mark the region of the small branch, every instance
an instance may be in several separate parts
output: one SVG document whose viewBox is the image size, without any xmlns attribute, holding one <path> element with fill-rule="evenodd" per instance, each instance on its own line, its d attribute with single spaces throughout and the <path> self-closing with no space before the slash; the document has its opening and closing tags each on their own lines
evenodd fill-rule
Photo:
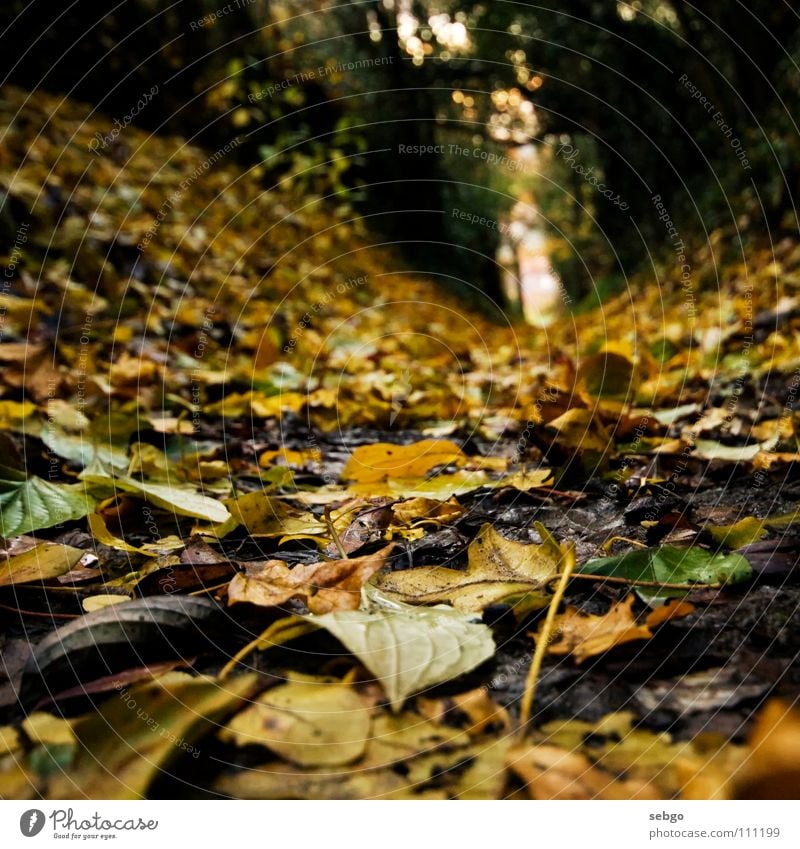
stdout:
<svg viewBox="0 0 800 849">
<path fill-rule="evenodd" d="M 519 728 L 519 734 L 524 733 L 524 729 L 530 721 L 533 703 L 543 659 L 550 641 L 557 611 L 575 566 L 575 551 L 573 545 L 566 552 L 563 559 L 565 563 L 563 572 L 559 576 L 559 584 L 550 603 L 544 625 L 536 645 L 530 668 L 527 675 L 520 709 Z"/>
<path fill-rule="evenodd" d="M 631 579 L 620 577 L 578 573 L 572 572 L 569 579 L 579 579 L 597 581 L 621 585 L 646 587 L 651 588 L 689 591 L 699 589 L 720 589 L 723 584 L 681 583 L 673 583 L 645 580 Z M 564 573 L 560 573 L 547 580 L 548 585 L 562 577 Z"/>
<path fill-rule="evenodd" d="M 348 555 L 344 548 L 340 537 L 335 527 L 330 514 L 330 505 L 326 505 L 324 509 L 324 519 L 329 532 L 339 552 L 341 559 L 348 559 Z"/>
<path fill-rule="evenodd" d="M 80 618 L 81 614 L 62 614 L 51 612 L 48 613 L 26 610 L 0 603 L 0 608 L 9 611 L 22 615 L 50 619 L 73 619 Z"/>
</svg>

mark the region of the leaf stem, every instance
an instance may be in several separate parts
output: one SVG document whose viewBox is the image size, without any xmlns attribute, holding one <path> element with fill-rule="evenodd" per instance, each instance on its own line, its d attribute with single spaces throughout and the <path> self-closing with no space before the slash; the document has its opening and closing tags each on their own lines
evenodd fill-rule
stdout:
<svg viewBox="0 0 800 849">
<path fill-rule="evenodd" d="M 331 510 L 330 505 L 326 505 L 324 509 L 324 518 L 326 525 L 340 555 L 341 559 L 348 559 L 348 555 L 343 545 L 339 534 L 334 525 L 331 515 Z"/>
<path fill-rule="evenodd" d="M 563 557 L 564 569 L 559 576 L 559 584 L 550 603 L 547 614 L 541 633 L 537 641 L 531 664 L 526 678 L 524 690 L 520 708 L 519 731 L 521 735 L 530 721 L 533 703 L 543 659 L 552 633 L 557 611 L 566 589 L 567 585 L 575 567 L 575 548 L 571 544 L 566 550 Z"/>
</svg>

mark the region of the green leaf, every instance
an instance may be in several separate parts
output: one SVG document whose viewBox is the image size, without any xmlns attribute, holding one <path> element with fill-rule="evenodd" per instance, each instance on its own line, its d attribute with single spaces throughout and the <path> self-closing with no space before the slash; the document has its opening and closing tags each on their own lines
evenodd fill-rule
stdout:
<svg viewBox="0 0 800 849">
<path fill-rule="evenodd" d="M 459 613 L 448 607 L 417 608 L 397 603 L 390 609 L 341 611 L 318 616 L 307 617 L 309 621 L 329 631 L 370 670 L 381 683 L 389 698 L 393 710 L 399 711 L 408 696 L 436 684 L 451 680 L 476 667 L 495 653 L 495 646 L 490 629 L 485 625 L 474 622 L 474 616 Z"/>
<path fill-rule="evenodd" d="M 620 555 L 590 561 L 580 567 L 581 573 L 623 578 L 632 582 L 641 581 L 664 583 L 696 583 L 700 585 L 736 583 L 749 579 L 753 570 L 745 558 L 737 554 L 716 554 L 698 547 L 683 549 L 670 546 L 663 546 L 655 549 L 636 550 Z M 645 602 L 657 604 L 666 598 L 683 596 L 682 590 L 635 587 L 637 593 Z"/>
<path fill-rule="evenodd" d="M 217 523 L 225 522 L 232 517 L 226 506 L 215 499 L 199 494 L 193 489 L 174 486 L 162 483 L 150 483 L 126 476 L 114 476 L 106 472 L 96 461 L 81 473 L 81 479 L 93 484 L 139 495 L 149 502 L 172 513 Z"/>
<path fill-rule="evenodd" d="M 0 536 L 7 538 L 56 525 L 62 522 L 81 518 L 94 509 L 94 501 L 86 494 L 84 485 L 52 484 L 44 480 L 7 467 L 0 467 Z"/>
</svg>

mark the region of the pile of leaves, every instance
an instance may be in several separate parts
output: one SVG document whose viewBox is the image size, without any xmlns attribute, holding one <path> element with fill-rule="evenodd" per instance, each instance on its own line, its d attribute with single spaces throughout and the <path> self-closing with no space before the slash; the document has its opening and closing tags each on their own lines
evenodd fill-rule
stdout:
<svg viewBox="0 0 800 849">
<path fill-rule="evenodd" d="M 506 324 L 402 268 L 345 210 L 238 169 L 223 156 L 130 129 L 99 156 L 89 146 L 107 119 L 76 103 L 12 90 L 0 107 L 0 178 L 9 239 L 0 346 L 0 607 L 4 624 L 0 642 L 0 797 L 172 797 L 176 794 L 308 798 L 730 798 L 798 793 L 797 573 L 800 488 L 796 482 L 800 338 L 798 246 L 788 242 L 724 271 L 720 285 L 692 291 L 644 286 L 591 312 L 567 315 L 546 331 Z"/>
</svg>

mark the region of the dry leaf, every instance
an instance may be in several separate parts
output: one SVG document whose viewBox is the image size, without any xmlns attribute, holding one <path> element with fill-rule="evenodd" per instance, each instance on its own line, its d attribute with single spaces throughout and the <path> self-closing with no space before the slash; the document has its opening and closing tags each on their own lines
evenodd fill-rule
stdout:
<svg viewBox="0 0 800 849">
<path fill-rule="evenodd" d="M 361 599 L 361 588 L 368 579 L 384 566 L 393 546 L 391 544 L 377 552 L 357 558 L 326 561 L 308 565 L 300 564 L 291 569 L 281 560 L 273 560 L 258 564 L 246 564 L 246 572 L 238 574 L 232 579 L 228 589 L 229 604 L 244 602 L 269 607 L 281 605 L 294 598 L 302 599 L 312 613 L 320 614 L 336 611 L 358 609 Z"/>
</svg>

